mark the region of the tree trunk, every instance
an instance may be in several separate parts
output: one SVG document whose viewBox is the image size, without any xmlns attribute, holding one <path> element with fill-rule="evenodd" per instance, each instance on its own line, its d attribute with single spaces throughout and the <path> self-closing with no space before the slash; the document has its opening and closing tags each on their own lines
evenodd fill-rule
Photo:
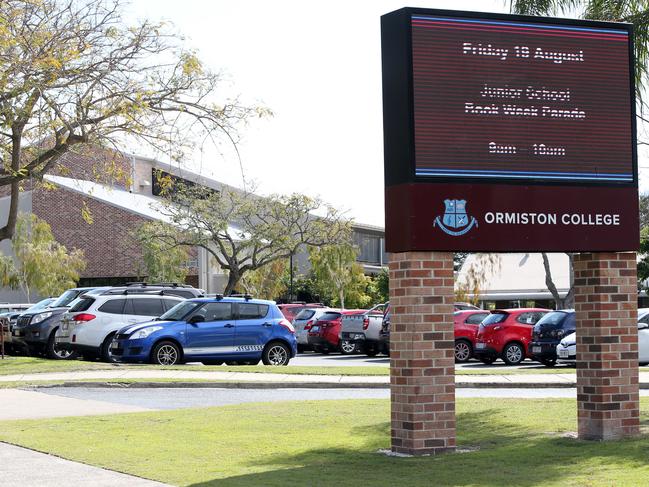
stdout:
<svg viewBox="0 0 649 487">
<path fill-rule="evenodd" d="M 569 262 L 569 275 L 570 279 L 569 284 L 569 289 L 565 299 L 563 301 L 563 305 L 565 309 L 570 309 L 574 308 L 574 265 L 573 267 L 574 259 L 574 254 L 568 252 Z"/>
<path fill-rule="evenodd" d="M 341 309 L 344 310 L 345 308 L 345 307 L 344 288 L 340 288 L 339 291 L 339 296 Z"/>
<path fill-rule="evenodd" d="M 553 281 L 550 267 L 548 258 L 546 253 L 542 253 L 543 263 L 545 271 L 545 282 L 548 289 L 551 293 L 554 299 L 556 309 L 560 309 L 563 307 L 563 303 L 556 286 Z"/>
<path fill-rule="evenodd" d="M 224 295 L 227 296 L 231 295 L 236 288 L 241 278 L 241 274 L 229 270 L 228 281 L 224 291 Z"/>
</svg>

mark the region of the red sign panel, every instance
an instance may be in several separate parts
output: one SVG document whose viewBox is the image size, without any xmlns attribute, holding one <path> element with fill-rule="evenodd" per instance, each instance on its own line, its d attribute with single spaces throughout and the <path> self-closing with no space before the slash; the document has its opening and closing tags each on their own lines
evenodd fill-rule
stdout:
<svg viewBox="0 0 649 487">
<path fill-rule="evenodd" d="M 388 250 L 574 251 L 633 250 L 638 247 L 637 173 L 635 161 L 635 132 L 630 25 L 413 9 L 403 9 L 382 18 L 386 181 L 386 233 Z"/>
</svg>

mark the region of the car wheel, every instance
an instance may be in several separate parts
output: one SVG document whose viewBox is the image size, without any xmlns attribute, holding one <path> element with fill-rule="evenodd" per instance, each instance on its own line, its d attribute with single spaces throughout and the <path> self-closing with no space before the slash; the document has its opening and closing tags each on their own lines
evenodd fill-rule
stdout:
<svg viewBox="0 0 649 487">
<path fill-rule="evenodd" d="M 348 340 L 341 340 L 339 346 L 340 351 L 343 355 L 347 355 L 352 354 L 356 352 L 356 347 L 355 343 Z"/>
<path fill-rule="evenodd" d="M 330 352 L 331 351 L 327 348 L 322 348 L 321 350 L 320 348 L 320 353 L 323 354 L 328 355 Z"/>
<path fill-rule="evenodd" d="M 181 352 L 178 346 L 174 343 L 170 341 L 162 341 L 155 346 L 151 355 L 151 363 L 159 365 L 176 365 L 181 363 Z"/>
<path fill-rule="evenodd" d="M 56 329 L 51 332 L 46 348 L 46 356 L 51 359 L 56 360 L 69 360 L 76 359 L 78 354 L 74 352 L 68 350 L 64 350 L 57 346 L 55 338 L 56 333 Z"/>
<path fill-rule="evenodd" d="M 521 363 L 525 358 L 525 353 L 522 346 L 517 343 L 509 343 L 504 349 L 502 353 L 502 358 L 504 362 L 508 365 L 517 365 Z"/>
<path fill-rule="evenodd" d="M 290 358 L 290 350 L 285 344 L 278 342 L 272 342 L 265 347 L 262 356 L 263 365 L 283 366 L 288 365 Z"/>
<path fill-rule="evenodd" d="M 496 358 L 494 357 L 490 357 L 490 356 L 488 357 L 484 357 L 480 358 L 480 361 L 485 364 L 487 365 L 491 365 L 495 362 Z"/>
<path fill-rule="evenodd" d="M 472 346 L 468 341 L 464 340 L 457 340 L 455 343 L 455 362 L 462 363 L 467 362 L 471 358 L 472 354 Z"/>
<path fill-rule="evenodd" d="M 378 354 L 378 350 L 377 350 L 374 348 L 367 348 L 365 351 L 365 355 L 366 355 L 369 357 L 374 357 Z"/>
<path fill-rule="evenodd" d="M 556 364 L 557 360 L 555 359 L 543 359 L 539 361 L 544 365 L 548 367 L 554 367 Z"/>
<path fill-rule="evenodd" d="M 100 357 L 101 361 L 105 362 L 112 363 L 116 362 L 116 360 L 113 356 L 110 349 L 111 344 L 115 336 L 115 332 L 106 337 L 100 348 Z"/>
</svg>

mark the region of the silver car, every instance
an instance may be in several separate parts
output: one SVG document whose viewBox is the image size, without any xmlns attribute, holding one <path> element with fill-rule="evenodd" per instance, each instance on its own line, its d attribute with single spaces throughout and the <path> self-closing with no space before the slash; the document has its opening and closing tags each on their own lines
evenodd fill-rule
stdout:
<svg viewBox="0 0 649 487">
<path fill-rule="evenodd" d="M 339 309 L 321 307 L 323 308 L 306 308 L 300 311 L 293 321 L 293 327 L 294 325 L 298 346 L 298 352 L 302 352 L 308 348 L 308 331 L 310 327 L 319 317 L 328 312 L 334 311 L 339 312 Z"/>
<path fill-rule="evenodd" d="M 639 355 L 638 357 L 640 365 L 649 364 L 649 308 L 638 308 L 638 349 Z M 576 363 L 576 333 L 572 333 L 562 339 L 556 349 L 558 362 L 567 363 Z"/>
</svg>

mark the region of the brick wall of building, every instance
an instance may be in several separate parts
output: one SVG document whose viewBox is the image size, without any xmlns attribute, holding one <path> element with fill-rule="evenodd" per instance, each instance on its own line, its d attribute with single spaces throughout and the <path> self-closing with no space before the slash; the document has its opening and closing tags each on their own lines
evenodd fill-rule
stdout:
<svg viewBox="0 0 649 487">
<path fill-rule="evenodd" d="M 409 454 L 434 454 L 455 449 L 455 419 L 454 344 L 453 306 L 454 298 L 453 254 L 445 252 L 407 252 L 389 254 L 391 318 L 390 353 L 391 421 L 392 451 Z"/>
<path fill-rule="evenodd" d="M 87 266 L 81 278 L 142 277 L 146 274 L 141 251 L 138 244 L 129 236 L 148 219 L 122 209 L 62 188 L 47 190 L 41 188 L 34 190 L 32 200 L 32 212 L 51 225 L 55 238 L 69 249 L 76 248 L 84 250 Z M 85 203 L 94 223 L 89 224 L 83 219 L 81 209 Z M 189 275 L 197 275 L 197 268 L 192 268 Z M 192 249 L 190 258 L 196 258 L 196 250 Z"/>
<path fill-rule="evenodd" d="M 578 434 L 581 439 L 602 440 L 616 439 L 639 434 L 637 295 L 636 253 L 590 253 L 576 255 L 574 260 L 576 325 L 578 425 Z"/>
</svg>

